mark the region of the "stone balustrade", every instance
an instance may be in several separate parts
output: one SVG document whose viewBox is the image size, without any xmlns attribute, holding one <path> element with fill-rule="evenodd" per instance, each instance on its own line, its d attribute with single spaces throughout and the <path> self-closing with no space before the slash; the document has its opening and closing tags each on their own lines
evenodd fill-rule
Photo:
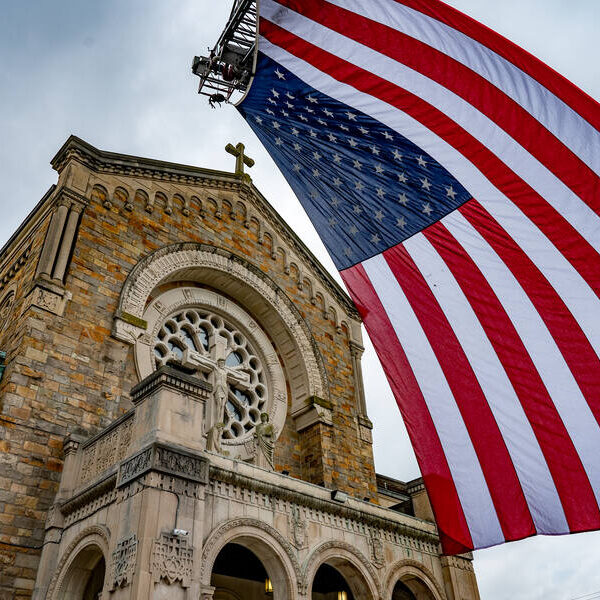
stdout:
<svg viewBox="0 0 600 600">
<path fill-rule="evenodd" d="M 134 419 L 134 411 L 130 411 L 94 437 L 82 444 L 79 450 L 78 473 L 75 486 L 79 487 L 94 480 L 111 467 L 117 464 L 127 456 L 131 441 Z"/>
</svg>

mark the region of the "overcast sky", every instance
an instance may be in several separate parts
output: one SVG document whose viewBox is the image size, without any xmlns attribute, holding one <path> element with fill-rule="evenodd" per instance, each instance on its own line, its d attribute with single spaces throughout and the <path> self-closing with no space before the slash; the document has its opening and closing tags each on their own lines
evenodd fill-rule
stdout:
<svg viewBox="0 0 600 600">
<path fill-rule="evenodd" d="M 65 0 L 19 2 L 15 0 L 3 2 L 0 24 L 0 199 L 0 247 L 56 179 L 48 161 L 72 132 L 101 149 L 218 169 L 233 170 L 233 158 L 224 152 L 225 143 L 243 141 L 257 165 L 250 171 L 256 185 L 331 271 L 336 271 L 292 192 L 252 132 L 232 106 L 210 111 L 204 98 L 196 96 L 197 80 L 189 71 L 192 58 L 214 44 L 229 12 L 233 0 L 105 0 L 101 1 Z M 448 3 L 476 18 L 528 49 L 596 98 L 600 100 L 600 0 L 452 0 Z M 475 566 L 483 600 L 520 599 L 569 600 L 600 591 L 600 532 L 552 538 L 534 538 L 475 553 Z M 418 468 L 388 386 L 369 343 L 363 364 L 369 410 L 374 426 L 376 470 L 406 481 L 419 475 Z"/>
</svg>

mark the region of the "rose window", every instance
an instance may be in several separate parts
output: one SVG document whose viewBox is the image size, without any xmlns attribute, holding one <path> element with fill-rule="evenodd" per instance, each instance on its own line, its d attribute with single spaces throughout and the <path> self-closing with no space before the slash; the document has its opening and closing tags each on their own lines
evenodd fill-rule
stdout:
<svg viewBox="0 0 600 600">
<path fill-rule="evenodd" d="M 235 440 L 249 434 L 260 421 L 260 414 L 267 410 L 268 390 L 265 379 L 262 361 L 245 335 L 236 327 L 219 315 L 196 307 L 182 309 L 167 317 L 158 330 L 153 349 L 156 368 L 173 363 L 195 371 L 196 375 L 212 383 L 216 397 L 222 388 L 224 401 L 221 414 L 215 417 L 224 423 L 223 440 Z"/>
</svg>

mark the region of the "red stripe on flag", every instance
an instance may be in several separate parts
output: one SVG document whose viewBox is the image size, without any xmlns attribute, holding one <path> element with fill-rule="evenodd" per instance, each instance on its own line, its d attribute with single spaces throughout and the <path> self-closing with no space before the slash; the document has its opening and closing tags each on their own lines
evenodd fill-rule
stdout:
<svg viewBox="0 0 600 600">
<path fill-rule="evenodd" d="M 383 306 L 361 264 L 340 272 L 342 277 L 363 319 L 381 361 L 408 430 L 435 515 L 444 552 L 450 554 L 465 552 L 474 547 L 454 482 L 439 438 L 421 391 L 403 349 L 400 344 Z"/>
<path fill-rule="evenodd" d="M 514 275 L 542 318 L 576 380 L 598 423 L 600 424 L 600 361 L 586 336 L 562 299 L 531 260 L 506 233 L 480 203 L 472 201 L 465 204 L 459 210 L 486 240 Z"/>
<path fill-rule="evenodd" d="M 422 232 L 440 255 L 452 273 L 474 311 L 508 376 L 526 414 L 546 460 L 562 503 L 570 530 L 574 532 L 596 529 L 600 526 L 600 512 L 591 486 L 578 454 L 535 366 L 513 324 L 487 281 L 477 266 L 467 253 L 444 226 L 439 221 Z"/>
<path fill-rule="evenodd" d="M 515 101 L 484 78 L 456 60 L 418 40 L 389 27 L 367 19 L 352 12 L 333 5 L 325 4 L 320 0 L 278 0 L 279 3 L 343 35 L 377 51 L 401 63 L 435 81 L 458 95 L 493 121 L 559 178 L 575 193 L 600 215 L 600 179 L 592 169 Z M 406 113 L 412 104 L 407 103 Z"/>
<path fill-rule="evenodd" d="M 395 0 L 400 4 L 410 7 L 451 27 L 489 48 L 533 78 L 577 112 L 600 132 L 600 115 L 599 104 L 591 97 L 563 76 L 531 54 L 522 48 L 486 26 L 444 3 L 437 0 Z"/>
<path fill-rule="evenodd" d="M 522 488 L 503 438 L 473 370 L 452 328 L 425 280 L 402 244 L 385 251 L 384 256 L 414 311 L 416 316 L 430 343 L 459 408 L 483 471 L 504 535 L 507 540 L 515 540 L 534 535 L 536 531 Z"/>
<path fill-rule="evenodd" d="M 469 160 L 503 193 L 531 219 L 574 267 L 600 298 L 600 256 L 561 215 L 526 183 L 516 175 L 482 143 L 459 126 L 446 115 L 420 98 L 319 48 L 267 21 L 261 19 L 261 33 L 270 41 L 298 57 L 309 62 L 336 79 L 368 94 L 377 93 L 377 97 L 411 116 L 459 151 Z M 592 208 L 600 214 L 600 194 Z"/>
</svg>

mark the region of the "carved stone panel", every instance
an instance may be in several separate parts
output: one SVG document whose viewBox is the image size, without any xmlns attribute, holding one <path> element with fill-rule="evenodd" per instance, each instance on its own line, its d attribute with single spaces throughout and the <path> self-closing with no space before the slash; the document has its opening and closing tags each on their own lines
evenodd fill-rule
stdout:
<svg viewBox="0 0 600 600">
<path fill-rule="evenodd" d="M 112 554 L 112 570 L 109 588 L 111 592 L 120 587 L 124 587 L 132 583 L 136 565 L 138 541 L 136 535 L 134 534 L 120 540 Z"/>
<path fill-rule="evenodd" d="M 372 562 L 376 568 L 380 569 L 385 565 L 384 546 L 381 538 L 379 533 L 373 530 L 371 530 L 369 534 L 369 544 L 371 552 L 371 558 Z"/>
<path fill-rule="evenodd" d="M 178 581 L 185 588 L 189 587 L 193 568 L 193 548 L 189 547 L 187 538 L 170 534 L 163 533 L 159 539 L 153 542 L 151 562 L 151 570 L 153 581 L 157 582 L 164 579 L 171 585 Z"/>
<path fill-rule="evenodd" d="M 301 512 L 299 507 L 295 505 L 292 505 L 289 517 L 290 535 L 292 544 L 299 550 L 305 548 L 307 544 L 307 524 L 306 520 L 302 518 Z"/>
<path fill-rule="evenodd" d="M 206 483 L 208 479 L 208 462 L 206 458 L 184 451 L 175 450 L 159 444 L 153 444 L 135 455 L 121 465 L 118 480 L 118 487 L 122 486 L 150 471 L 154 471 L 200 483 Z"/>
</svg>

